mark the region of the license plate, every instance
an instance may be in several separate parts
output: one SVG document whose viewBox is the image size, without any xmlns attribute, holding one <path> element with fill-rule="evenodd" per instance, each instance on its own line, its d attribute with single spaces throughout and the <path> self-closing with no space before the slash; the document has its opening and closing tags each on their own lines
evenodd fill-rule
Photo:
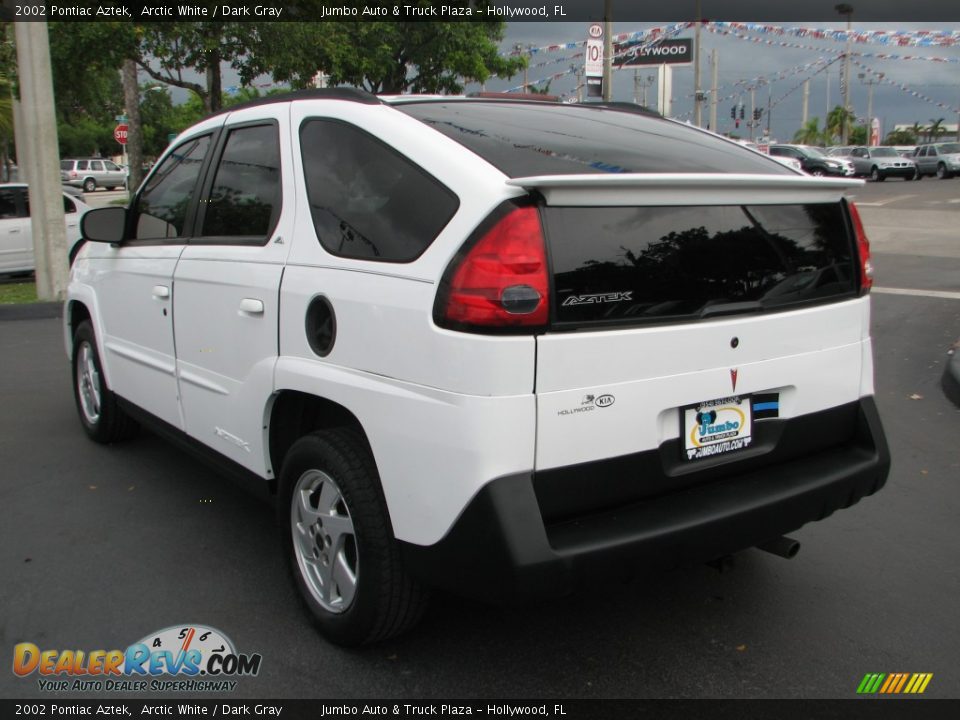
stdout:
<svg viewBox="0 0 960 720">
<path fill-rule="evenodd" d="M 689 460 L 696 460 L 743 450 L 750 446 L 752 433 L 752 418 L 750 396 L 734 396 L 700 403 L 682 409 L 683 416 L 682 427 L 684 442 L 684 459 Z"/>
</svg>

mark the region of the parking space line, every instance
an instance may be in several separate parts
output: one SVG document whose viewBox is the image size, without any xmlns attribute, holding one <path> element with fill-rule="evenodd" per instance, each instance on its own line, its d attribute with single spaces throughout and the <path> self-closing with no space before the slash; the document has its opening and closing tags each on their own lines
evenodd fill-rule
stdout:
<svg viewBox="0 0 960 720">
<path fill-rule="evenodd" d="M 879 207 L 898 201 L 916 197 L 916 194 L 906 194 L 892 197 L 882 201 L 876 202 L 863 202 L 857 201 L 857 207 L 864 206 Z"/>
<path fill-rule="evenodd" d="M 872 292 L 884 294 L 913 296 L 960 300 L 960 292 L 931 290 L 895 288 L 873 287 Z"/>
</svg>

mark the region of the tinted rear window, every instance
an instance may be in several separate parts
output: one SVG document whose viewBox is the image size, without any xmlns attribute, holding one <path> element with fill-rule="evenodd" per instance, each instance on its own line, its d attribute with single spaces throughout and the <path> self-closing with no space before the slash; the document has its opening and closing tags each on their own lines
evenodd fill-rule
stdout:
<svg viewBox="0 0 960 720">
<path fill-rule="evenodd" d="M 397 104 L 397 109 L 418 119 L 451 138 L 483 158 L 511 177 L 562 174 L 603 173 L 695 173 L 699 172 L 793 174 L 782 165 L 732 143 L 686 126 L 643 114 L 579 105 L 490 101 L 432 102 Z"/>
<path fill-rule="evenodd" d="M 842 203 L 798 205 L 707 206 L 604 208 L 548 207 L 543 210 L 554 275 L 554 291 L 557 322 L 576 324 L 654 322 L 689 320 L 778 309 L 854 296 L 857 288 L 855 258 Z"/>
</svg>

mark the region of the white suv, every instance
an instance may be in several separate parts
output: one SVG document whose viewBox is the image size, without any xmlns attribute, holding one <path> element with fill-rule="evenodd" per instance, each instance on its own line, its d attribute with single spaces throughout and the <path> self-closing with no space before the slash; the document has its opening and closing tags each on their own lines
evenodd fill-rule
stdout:
<svg viewBox="0 0 960 720">
<path fill-rule="evenodd" d="M 85 245 L 73 269 L 64 319 L 80 419 L 91 438 L 106 443 L 132 435 L 139 420 L 219 459 L 220 465 L 274 493 L 295 580 L 323 633 L 337 643 L 355 644 L 389 637 L 416 622 L 431 585 L 498 602 L 565 593 L 597 580 L 713 559 L 772 540 L 879 490 L 890 461 L 875 403 L 869 330 L 871 273 L 868 246 L 854 206 L 842 194 L 861 181 L 813 179 L 714 135 L 624 107 L 478 98 L 378 98 L 359 91 L 338 89 L 267 98 L 208 118 L 179 136 L 134 197 L 130 208 L 97 209 L 84 217 Z"/>
</svg>

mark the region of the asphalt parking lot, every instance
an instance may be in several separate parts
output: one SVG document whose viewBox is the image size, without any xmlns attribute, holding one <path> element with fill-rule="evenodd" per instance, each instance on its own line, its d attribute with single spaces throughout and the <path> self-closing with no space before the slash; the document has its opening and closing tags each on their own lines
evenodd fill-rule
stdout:
<svg viewBox="0 0 960 720">
<path fill-rule="evenodd" d="M 960 180 L 871 183 L 855 192 L 873 243 L 877 273 L 873 318 L 877 400 L 894 459 L 888 487 L 854 507 L 792 534 L 804 545 L 798 557 L 788 561 L 754 550 L 743 552 L 723 574 L 706 566 L 646 577 L 610 591 L 587 587 L 571 598 L 527 608 L 497 608 L 440 595 L 414 632 L 382 645 L 348 652 L 326 644 L 313 630 L 287 577 L 270 509 L 195 460 L 149 433 L 128 444 L 103 447 L 86 440 L 75 415 L 60 324 L 56 319 L 0 320 L 0 509 L 0 654 L 25 641 L 47 648 L 119 649 L 167 626 L 199 622 L 225 631 L 241 651 L 263 655 L 261 674 L 242 680 L 230 697 L 322 698 L 661 697 L 853 698 L 865 672 L 926 672 L 934 675 L 924 697 L 960 698 L 960 625 L 956 621 L 960 582 L 956 551 L 960 537 L 960 412 L 939 389 L 948 347 L 960 332 Z M 0 671 L 0 698 L 44 697 L 35 679 L 22 679 Z"/>
</svg>

